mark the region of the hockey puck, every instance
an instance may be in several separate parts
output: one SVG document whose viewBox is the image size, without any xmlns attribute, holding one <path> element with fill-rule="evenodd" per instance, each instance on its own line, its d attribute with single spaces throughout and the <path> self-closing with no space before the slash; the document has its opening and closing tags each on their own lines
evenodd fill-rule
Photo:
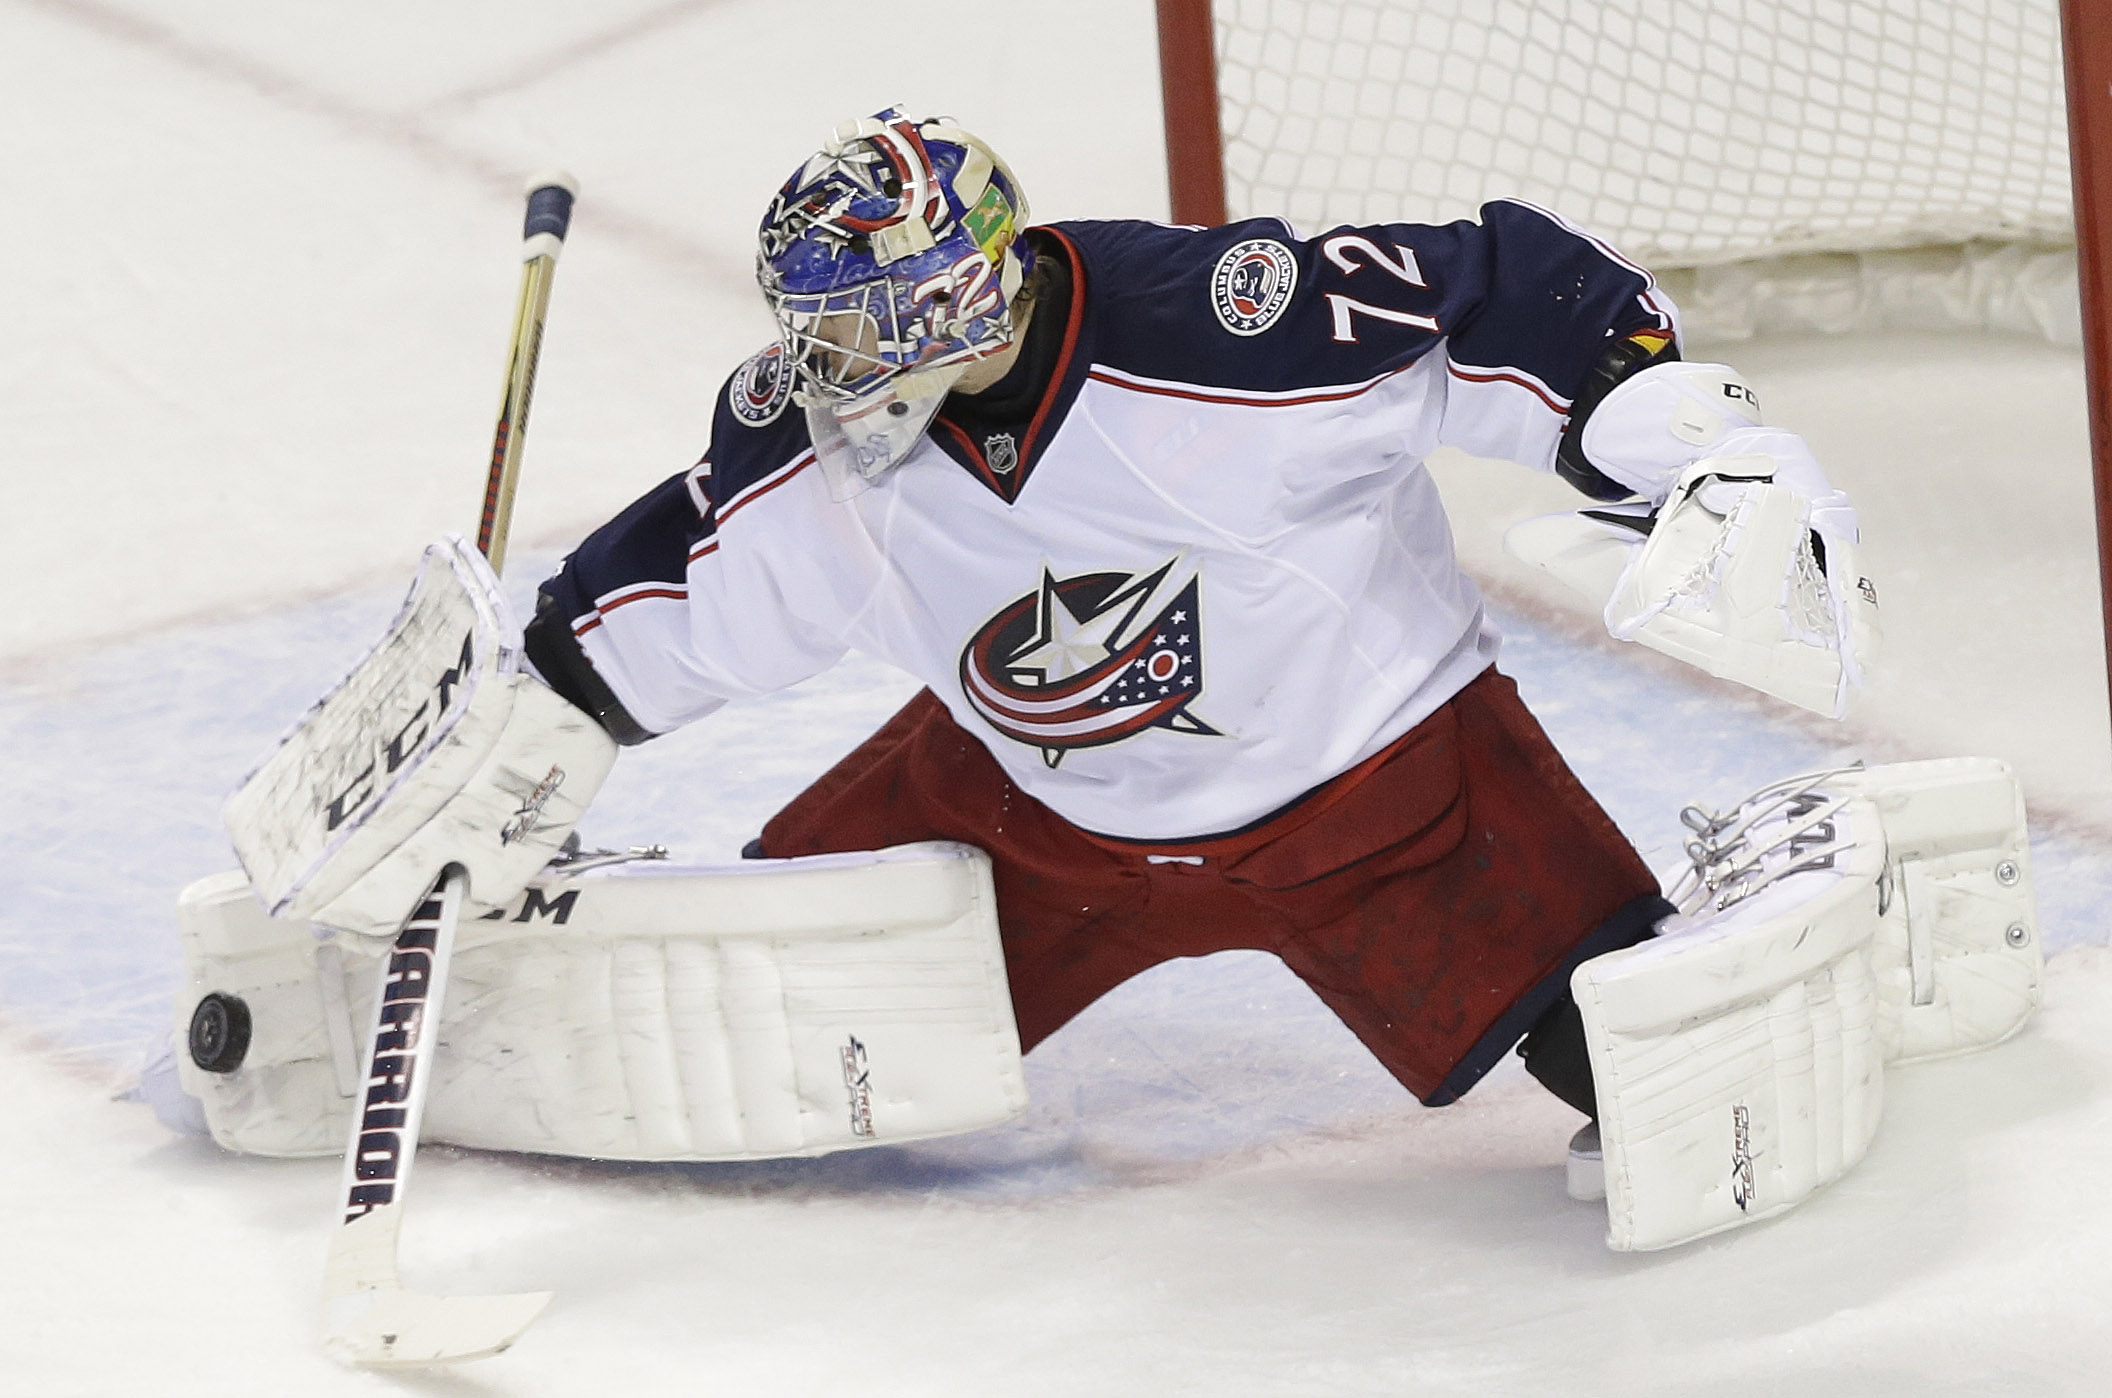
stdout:
<svg viewBox="0 0 2112 1398">
<path fill-rule="evenodd" d="M 244 1001 L 232 995 L 216 992 L 206 995 L 198 1004 L 191 1018 L 187 1037 L 188 1051 L 193 1062 L 202 1070 L 222 1074 L 234 1071 L 242 1063 L 250 1043 L 252 1025 L 250 1012 Z"/>
</svg>

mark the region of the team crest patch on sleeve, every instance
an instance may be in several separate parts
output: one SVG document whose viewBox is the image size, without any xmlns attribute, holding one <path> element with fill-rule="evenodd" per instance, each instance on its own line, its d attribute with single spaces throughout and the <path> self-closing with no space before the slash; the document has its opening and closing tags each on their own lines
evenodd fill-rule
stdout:
<svg viewBox="0 0 2112 1398">
<path fill-rule="evenodd" d="M 782 344 L 772 344 L 747 360 L 733 377 L 728 389 L 729 407 L 740 420 L 751 426 L 763 426 L 775 421 L 791 398 L 795 374 L 786 360 Z"/>
<path fill-rule="evenodd" d="M 1203 688 L 1198 574 L 1174 580 L 1175 559 L 1148 573 L 1101 572 L 1060 579 L 1045 569 L 1040 587 L 1008 604 L 980 628 L 962 652 L 959 677 L 973 709 L 1005 737 L 1038 748 L 1051 769 L 1071 750 L 1115 744 L 1156 727 L 1203 736 L 1219 732 L 1187 711 Z"/>
<path fill-rule="evenodd" d="M 1279 319 L 1292 298 L 1298 279 L 1298 264 L 1289 247 L 1273 239 L 1252 239 L 1238 243 L 1226 251 L 1216 263 L 1211 279 L 1212 306 L 1220 323 L 1233 334 L 1250 337 L 1266 330 Z"/>
</svg>

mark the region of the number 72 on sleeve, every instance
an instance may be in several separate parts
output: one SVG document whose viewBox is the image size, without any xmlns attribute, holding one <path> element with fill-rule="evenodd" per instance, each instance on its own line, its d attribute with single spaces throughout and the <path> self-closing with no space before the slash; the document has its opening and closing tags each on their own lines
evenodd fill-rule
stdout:
<svg viewBox="0 0 2112 1398">
<path fill-rule="evenodd" d="M 1390 251 L 1362 234 L 1345 233 L 1326 239 L 1320 247 L 1324 256 L 1349 276 L 1372 267 L 1414 288 L 1428 288 L 1412 249 L 1396 244 Z M 1430 316 L 1376 305 L 1332 291 L 1324 295 L 1332 315 L 1332 339 L 1338 343 L 1358 343 L 1354 316 L 1359 315 L 1435 333 L 1441 330 L 1438 320 Z"/>
</svg>

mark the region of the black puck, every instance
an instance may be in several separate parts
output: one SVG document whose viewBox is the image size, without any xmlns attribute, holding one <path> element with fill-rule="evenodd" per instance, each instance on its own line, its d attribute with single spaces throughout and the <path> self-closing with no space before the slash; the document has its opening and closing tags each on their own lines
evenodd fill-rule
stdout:
<svg viewBox="0 0 2112 1398">
<path fill-rule="evenodd" d="M 252 1026 L 250 1011 L 244 1001 L 233 995 L 216 992 L 207 995 L 197 1004 L 190 1021 L 187 1039 L 189 1053 L 194 1064 L 208 1072 L 228 1074 L 240 1066 L 250 1045 Z"/>
</svg>

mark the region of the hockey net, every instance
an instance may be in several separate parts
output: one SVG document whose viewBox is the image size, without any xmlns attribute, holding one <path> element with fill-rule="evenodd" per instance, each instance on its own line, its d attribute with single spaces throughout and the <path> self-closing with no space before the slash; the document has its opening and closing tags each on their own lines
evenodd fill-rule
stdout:
<svg viewBox="0 0 2112 1398">
<path fill-rule="evenodd" d="M 1489 197 L 1518 197 L 1559 211 L 1664 274 L 1701 329 L 1736 336 L 1766 322 L 1841 330 L 1874 323 L 1972 323 L 2079 339 L 2058 0 L 1220 0 L 1213 6 L 1226 213 L 1283 215 L 1303 228 L 1391 220 L 1426 222 L 1469 216 Z"/>
</svg>

